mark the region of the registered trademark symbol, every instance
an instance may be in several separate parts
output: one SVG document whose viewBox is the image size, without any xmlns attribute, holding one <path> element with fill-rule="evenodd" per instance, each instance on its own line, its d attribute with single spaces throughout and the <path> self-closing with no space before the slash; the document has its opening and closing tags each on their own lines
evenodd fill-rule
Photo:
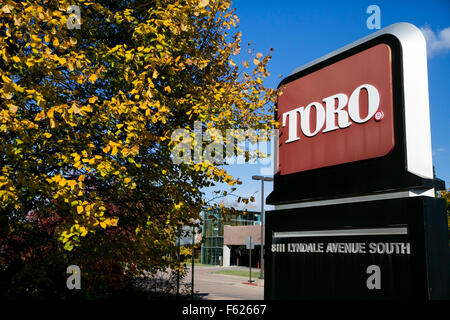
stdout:
<svg viewBox="0 0 450 320">
<path fill-rule="evenodd" d="M 375 113 L 374 117 L 376 121 L 379 121 L 383 119 L 384 115 L 383 111 L 379 111 Z"/>
</svg>

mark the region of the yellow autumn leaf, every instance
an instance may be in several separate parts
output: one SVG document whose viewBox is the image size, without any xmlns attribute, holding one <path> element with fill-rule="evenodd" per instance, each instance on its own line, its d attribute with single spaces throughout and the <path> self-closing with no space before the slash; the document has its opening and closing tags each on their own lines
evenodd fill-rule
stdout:
<svg viewBox="0 0 450 320">
<path fill-rule="evenodd" d="M 171 90 L 170 86 L 166 86 L 164 89 L 166 92 L 171 93 L 172 90 Z"/>
<path fill-rule="evenodd" d="M 43 109 L 42 111 L 37 114 L 36 115 L 34 121 L 38 121 L 44 119 L 45 117 L 45 113 Z"/>
<path fill-rule="evenodd" d="M 12 98 L 12 94 L 8 92 L 9 93 L 2 93 L 2 96 L 3 98 L 8 100 Z"/>
<path fill-rule="evenodd" d="M 67 183 L 71 189 L 72 190 L 74 189 L 77 184 L 78 183 L 74 180 L 68 180 Z"/>
<path fill-rule="evenodd" d="M 75 104 L 73 104 L 71 109 L 72 109 L 75 114 L 82 114 L 82 108 L 80 108 Z"/>
<path fill-rule="evenodd" d="M 17 106 L 13 104 L 9 104 L 8 107 L 9 107 L 9 111 L 12 113 L 16 113 L 18 109 L 18 106 Z"/>
<path fill-rule="evenodd" d="M 16 84 L 14 84 L 14 89 L 18 92 L 22 93 L 26 90 L 20 86 Z"/>
<path fill-rule="evenodd" d="M 121 152 L 125 157 L 129 155 L 128 154 L 130 153 L 130 150 L 127 148 L 123 148 L 121 151 Z"/>
<path fill-rule="evenodd" d="M 11 13 L 11 9 L 12 10 L 15 8 L 9 4 L 7 4 L 3 6 L 1 10 L 5 13 Z"/>
<path fill-rule="evenodd" d="M 137 154 L 139 153 L 139 145 L 135 145 L 131 148 L 131 152 L 136 155 Z M 162 137 L 161 140 L 163 140 Z"/>
<path fill-rule="evenodd" d="M 92 82 L 90 83 L 95 83 L 97 79 L 97 78 L 96 74 L 91 74 L 88 79 L 88 81 Z"/>
<path fill-rule="evenodd" d="M 84 211 L 84 207 L 82 206 L 77 206 L 77 213 L 80 214 Z"/>
<path fill-rule="evenodd" d="M 87 235 L 86 234 L 88 233 L 88 231 L 85 227 L 81 226 L 79 229 L 81 233 L 82 238 L 83 237 Z"/>
<path fill-rule="evenodd" d="M 83 106 L 81 109 L 82 111 L 91 112 L 93 111 L 92 107 L 90 106 Z"/>
<path fill-rule="evenodd" d="M 110 145 L 108 145 L 102 149 L 104 153 L 108 153 L 109 152 L 111 148 Z"/>
<path fill-rule="evenodd" d="M 5 83 L 9 83 L 13 81 L 8 77 L 4 75 L 1 76 L 1 77 Z"/>
<path fill-rule="evenodd" d="M 52 108 L 47 111 L 47 116 L 52 119 L 53 117 L 54 119 L 54 109 Z"/>
</svg>

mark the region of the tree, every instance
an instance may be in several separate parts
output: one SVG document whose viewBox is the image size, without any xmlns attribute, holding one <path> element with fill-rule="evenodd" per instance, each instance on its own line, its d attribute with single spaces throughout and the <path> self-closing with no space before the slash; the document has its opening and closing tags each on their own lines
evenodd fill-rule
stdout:
<svg viewBox="0 0 450 320">
<path fill-rule="evenodd" d="M 238 30 L 238 20 L 228 0 L 76 1 L 52 0 L 18 1 L 4 0 L 0 9 L 0 158 L 0 218 L 2 223 L 0 245 L 8 254 L 2 261 L 3 270 L 18 270 L 45 252 L 58 262 L 60 276 L 67 264 L 79 263 L 86 277 L 91 280 L 99 278 L 97 268 L 118 267 L 120 271 L 155 270 L 167 267 L 180 268 L 174 258 L 176 233 L 180 226 L 190 224 L 205 207 L 201 190 L 218 182 L 234 185 L 240 181 L 230 175 L 220 165 L 205 161 L 174 164 L 171 153 L 175 143 L 170 139 L 173 131 L 180 128 L 193 128 L 194 121 L 202 121 L 203 128 L 214 128 L 223 133 L 229 128 L 265 130 L 273 127 L 274 90 L 263 87 L 263 79 L 269 75 L 266 66 L 272 55 L 255 54 L 248 46 L 247 61 L 237 64 L 237 56 L 241 50 L 241 34 Z M 75 20 L 65 12 L 73 4 L 80 8 L 81 20 Z M 80 23 L 80 28 L 68 28 L 75 23 Z"/>
<path fill-rule="evenodd" d="M 447 211 L 448 223 L 448 227 L 450 231 L 450 189 L 448 190 L 442 190 L 439 195 L 439 197 L 445 199 L 446 201 Z"/>
</svg>

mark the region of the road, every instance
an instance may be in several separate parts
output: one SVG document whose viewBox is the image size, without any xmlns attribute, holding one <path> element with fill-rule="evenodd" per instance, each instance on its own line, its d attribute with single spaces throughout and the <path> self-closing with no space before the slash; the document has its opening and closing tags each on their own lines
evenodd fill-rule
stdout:
<svg viewBox="0 0 450 320">
<path fill-rule="evenodd" d="M 245 284 L 248 280 L 248 278 L 239 276 L 218 274 L 214 273 L 220 270 L 248 270 L 241 267 L 227 267 L 227 268 L 212 266 L 194 266 L 194 290 L 196 294 L 208 300 L 262 300 L 264 296 L 264 280 L 258 279 L 257 278 L 255 284 Z M 185 282 L 190 282 L 191 280 L 190 267 L 184 281 Z"/>
</svg>

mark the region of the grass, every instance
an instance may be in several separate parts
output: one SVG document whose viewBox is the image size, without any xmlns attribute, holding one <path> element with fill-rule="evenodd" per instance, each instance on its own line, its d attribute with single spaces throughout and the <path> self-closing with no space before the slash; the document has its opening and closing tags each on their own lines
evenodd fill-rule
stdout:
<svg viewBox="0 0 450 320">
<path fill-rule="evenodd" d="M 199 262 L 194 261 L 194 267 L 197 266 L 217 266 L 219 265 L 206 264 L 202 264 Z M 189 261 L 185 261 L 182 263 L 186 264 L 187 267 L 191 267 L 192 263 L 190 259 Z"/>
<path fill-rule="evenodd" d="M 240 276 L 249 278 L 249 270 L 243 271 L 245 270 L 219 270 L 221 271 L 217 271 L 216 274 L 222 274 L 229 275 Z M 252 269 L 252 279 L 259 278 L 260 274 L 260 272 Z"/>
</svg>

